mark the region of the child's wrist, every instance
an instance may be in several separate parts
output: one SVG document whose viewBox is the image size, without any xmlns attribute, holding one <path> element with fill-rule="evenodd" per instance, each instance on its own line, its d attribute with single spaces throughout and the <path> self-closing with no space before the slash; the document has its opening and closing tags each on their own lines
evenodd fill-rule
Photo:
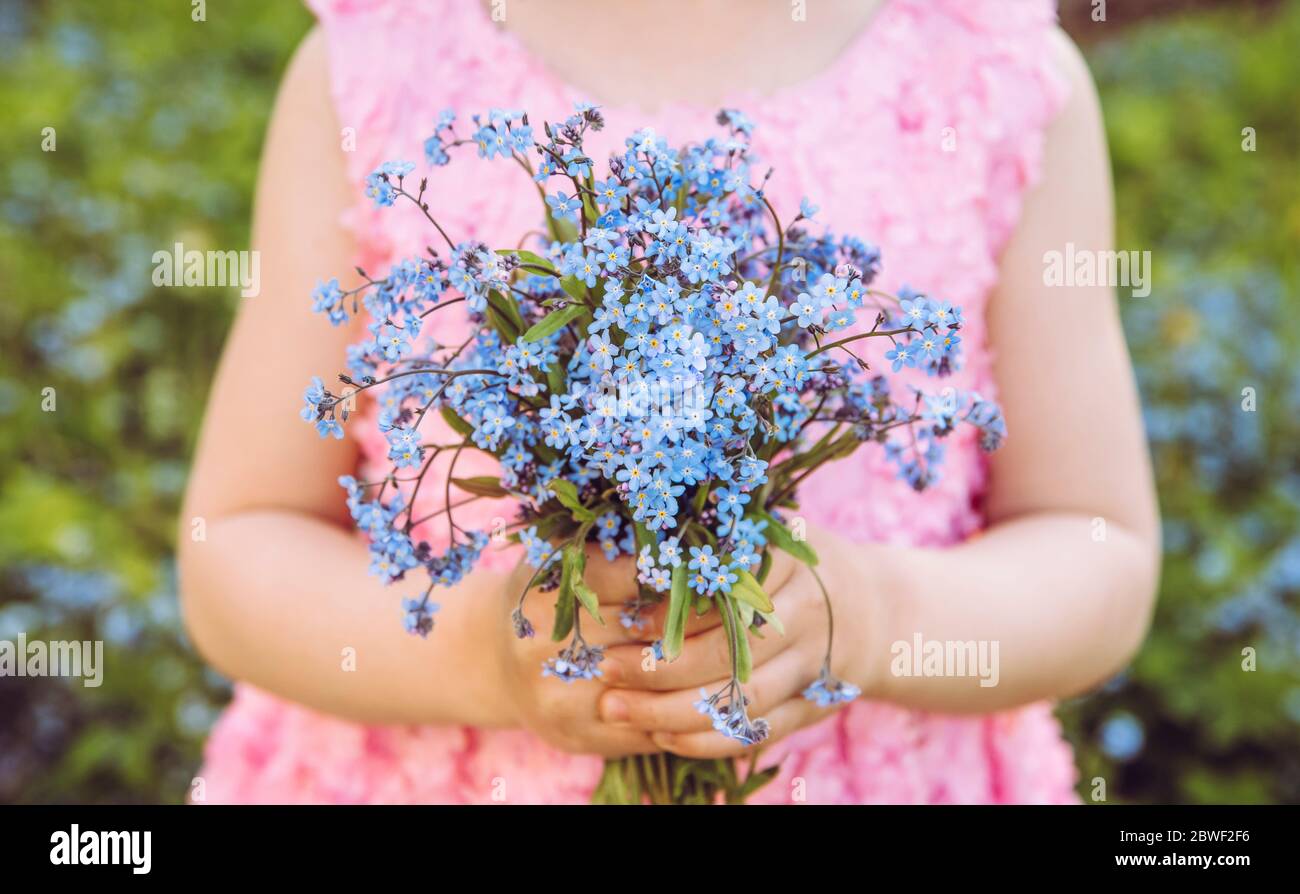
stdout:
<svg viewBox="0 0 1300 894">
<path fill-rule="evenodd" d="M 853 544 L 833 551 L 835 566 L 836 585 L 831 589 L 835 620 L 834 664 L 842 668 L 837 674 L 861 690 L 863 699 L 878 700 L 887 697 L 890 643 L 895 639 L 895 624 L 901 592 L 896 549 L 880 544 Z"/>
<path fill-rule="evenodd" d="M 519 728 L 524 725 L 519 707 L 514 696 L 515 690 L 510 669 L 512 639 L 513 634 L 508 621 L 509 613 L 501 610 L 497 600 L 486 598 L 475 599 L 474 635 L 470 645 L 472 655 L 477 659 L 472 668 L 467 669 L 466 678 L 475 703 L 469 707 L 477 718 L 472 725 L 499 728 Z M 507 585 L 503 580 L 494 584 L 494 589 L 504 591 Z"/>
</svg>

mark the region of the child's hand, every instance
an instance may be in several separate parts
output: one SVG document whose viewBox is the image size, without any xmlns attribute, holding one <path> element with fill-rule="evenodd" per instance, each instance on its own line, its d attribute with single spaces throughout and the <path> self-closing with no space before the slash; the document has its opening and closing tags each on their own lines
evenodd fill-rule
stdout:
<svg viewBox="0 0 1300 894">
<path fill-rule="evenodd" d="M 710 758 L 743 754 L 747 747 L 713 730 L 709 719 L 694 708 L 702 687 L 710 695 L 724 685 L 731 675 L 727 637 L 715 610 L 702 619 L 710 624 L 688 636 L 677 661 L 644 663 L 640 645 L 620 645 L 609 650 L 605 670 L 610 687 L 599 699 L 600 716 L 612 726 L 645 731 L 662 750 L 689 757 Z M 820 588 L 809 568 L 776 550 L 766 585 L 786 632 L 783 637 L 767 626 L 762 638 L 750 637 L 753 671 L 743 690 L 750 700 L 749 717 L 765 717 L 771 728 L 770 742 L 827 717 L 831 711 L 803 698 L 802 691 L 820 675 L 827 645 L 827 613 Z M 819 554 L 818 571 L 830 594 L 835 613 L 835 639 L 832 672 L 841 679 L 861 686 L 866 675 L 858 669 L 869 666 L 866 631 L 871 613 L 877 610 L 861 569 L 853 571 L 850 547 L 834 536 L 820 531 L 812 542 Z"/>
<path fill-rule="evenodd" d="M 523 613 L 536 630 L 535 636 L 519 639 L 511 628 L 509 618 L 534 569 L 522 564 L 509 579 L 499 614 L 499 651 L 504 685 L 515 710 L 517 722 L 553 746 L 567 752 L 597 754 L 608 757 L 661 751 L 644 732 L 602 723 L 597 712 L 598 699 L 607 686 L 604 678 L 566 682 L 542 675 L 543 664 L 568 644 L 551 640 L 557 593 L 532 589 L 524 600 Z M 579 607 L 582 636 L 591 647 L 630 643 L 632 635 L 618 621 L 619 608 L 637 592 L 635 561 L 625 557 L 609 563 L 597 549 L 589 548 L 586 581 L 599 596 L 604 627 Z"/>
</svg>

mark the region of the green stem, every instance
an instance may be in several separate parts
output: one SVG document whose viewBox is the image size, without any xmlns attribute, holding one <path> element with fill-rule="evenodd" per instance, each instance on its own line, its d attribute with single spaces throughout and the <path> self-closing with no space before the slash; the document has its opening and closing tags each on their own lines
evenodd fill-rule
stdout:
<svg viewBox="0 0 1300 894">
<path fill-rule="evenodd" d="M 762 200 L 772 219 L 778 234 L 777 256 L 774 263 L 766 292 L 768 296 L 775 294 L 779 274 L 782 267 L 785 242 L 785 234 L 775 210 L 767 198 L 763 196 Z"/>
</svg>

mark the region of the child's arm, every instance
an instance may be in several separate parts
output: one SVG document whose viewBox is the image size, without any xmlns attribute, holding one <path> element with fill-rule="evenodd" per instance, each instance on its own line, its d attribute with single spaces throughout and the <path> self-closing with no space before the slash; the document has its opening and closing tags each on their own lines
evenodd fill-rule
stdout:
<svg viewBox="0 0 1300 894">
<path fill-rule="evenodd" d="M 340 130 L 329 99 L 324 41 L 314 34 L 305 41 L 287 72 L 269 129 L 256 198 L 253 243 L 262 256 L 263 293 L 243 300 L 212 390 L 180 525 L 179 553 L 185 621 L 197 647 L 210 662 L 231 677 L 323 711 L 363 721 L 528 726 L 562 748 L 612 754 L 648 749 L 645 736 L 596 728 L 595 688 L 557 685 L 540 677 L 541 662 L 557 650 L 546 636 L 516 641 L 508 619 L 523 580 L 508 586 L 507 575 L 476 571 L 457 587 L 434 592 L 441 609 L 427 640 L 406 633 L 401 624 L 400 598 L 419 594 L 422 575 L 389 587 L 367 573 L 369 553 L 354 531 L 337 477 L 354 472 L 357 454 L 353 440 L 323 440 L 298 416 L 309 377 L 342 369 L 346 346 L 365 336 L 363 325 L 335 328 L 311 309 L 310 293 L 318 281 L 351 269 L 356 248 L 339 219 L 352 202 L 340 144 Z M 552 595 L 537 594 L 528 611 L 540 630 L 549 630 Z M 609 578 L 632 587 L 635 573 L 628 562 Z M 623 634 L 620 626 L 590 635 L 592 643 Z M 603 586 L 611 599 L 627 595 L 611 583 Z M 203 540 L 193 538 L 202 518 Z"/>
<path fill-rule="evenodd" d="M 1060 59 L 1071 80 L 1072 99 L 1049 132 L 1042 187 L 1029 197 L 1021 225 L 1003 257 L 1000 283 L 989 310 L 990 339 L 997 360 L 995 373 L 1010 435 L 993 458 L 988 508 L 991 526 L 985 536 L 962 548 L 934 553 L 898 554 L 884 563 L 891 615 L 889 642 L 923 632 L 927 638 L 1000 641 L 1001 681 L 991 688 L 972 687 L 969 680 L 901 678 L 877 668 L 876 694 L 920 707 L 945 710 L 984 710 L 1015 705 L 1045 697 L 1066 697 L 1086 690 L 1122 668 L 1144 639 L 1153 606 L 1159 565 L 1158 513 L 1136 389 L 1112 287 L 1044 287 L 1044 256 L 1073 242 L 1077 250 L 1105 251 L 1114 248 L 1112 187 L 1100 108 L 1085 63 L 1064 37 Z"/>
<path fill-rule="evenodd" d="M 500 690 L 485 672 L 469 675 L 465 687 L 441 691 L 422 682 L 445 668 L 475 666 L 468 642 L 488 622 L 484 593 L 458 593 L 438 619 L 444 634 L 431 649 L 405 635 L 398 620 L 398 595 L 367 575 L 366 547 L 345 532 L 349 520 L 337 476 L 354 472 L 356 449 L 352 440 L 321 440 L 297 413 L 309 377 L 341 368 L 346 346 L 363 335 L 360 326 L 335 328 L 311 310 L 310 294 L 317 281 L 351 268 L 356 247 L 338 219 L 351 202 L 335 116 L 327 94 L 324 41 L 314 34 L 302 46 L 287 71 L 268 131 L 257 190 L 252 241 L 263 262 L 262 293 L 242 300 L 210 397 L 181 521 L 179 551 L 185 621 L 203 656 L 229 675 L 317 708 L 366 719 L 462 718 L 487 723 L 505 720 Z M 343 670 L 346 648 L 356 649 L 355 673 Z M 493 582 L 479 577 L 460 589 L 488 589 Z M 194 540 L 195 519 L 202 519 L 205 539 Z"/>
<path fill-rule="evenodd" d="M 1119 670 L 1140 645 L 1150 620 L 1158 566 L 1158 517 L 1136 391 L 1113 292 L 1107 287 L 1046 288 L 1043 280 L 1044 253 L 1073 242 L 1078 249 L 1106 250 L 1113 245 L 1112 191 L 1099 107 L 1085 64 L 1064 38 L 1060 57 L 1073 85 L 1072 99 L 1049 131 L 1042 185 L 1029 197 L 1017 233 L 1003 256 L 999 288 L 990 301 L 989 330 L 1009 437 L 994 457 L 988 507 L 991 527 L 982 537 L 948 550 L 849 545 L 830 532 L 809 532 L 835 605 L 835 673 L 861 686 L 866 697 L 942 712 L 985 712 L 1079 693 Z M 687 643 L 680 661 L 643 674 L 628 646 L 612 650 L 610 678 L 622 687 L 602 697 L 604 715 L 628 717 L 634 727 L 679 735 L 656 735 L 656 742 L 678 753 L 701 757 L 738 751 L 735 744 L 707 730 L 709 722 L 690 706 L 698 691 L 728 677 L 722 631 L 712 629 Z M 773 597 L 787 634 L 755 641 L 751 716 L 766 716 L 778 738 L 826 715 L 798 694 L 819 672 L 827 631 L 819 590 L 809 574 L 797 567 L 773 578 L 788 581 Z M 997 685 L 983 687 L 970 677 L 895 676 L 890 669 L 892 643 L 913 641 L 915 633 L 930 641 L 998 643 Z"/>
</svg>

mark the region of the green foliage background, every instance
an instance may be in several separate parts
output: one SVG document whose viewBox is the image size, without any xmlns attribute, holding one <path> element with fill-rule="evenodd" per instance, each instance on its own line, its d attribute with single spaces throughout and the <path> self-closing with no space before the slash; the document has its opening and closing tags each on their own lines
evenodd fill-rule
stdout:
<svg viewBox="0 0 1300 894">
<path fill-rule="evenodd" d="M 175 519 L 212 369 L 237 301 L 233 289 L 154 289 L 151 254 L 180 240 L 189 248 L 244 248 L 259 148 L 277 79 L 311 19 L 298 3 L 231 0 L 208 3 L 206 22 L 192 22 L 188 2 L 0 0 L 0 159 L 0 639 L 104 639 L 106 685 L 89 689 L 62 679 L 0 677 L 0 802 L 149 802 L 182 800 L 228 686 L 194 657 L 179 626 L 172 555 Z M 1138 365 L 1165 514 L 1166 558 L 1154 632 L 1131 667 L 1098 692 L 1063 705 L 1060 712 L 1078 752 L 1084 798 L 1100 776 L 1110 802 L 1300 802 L 1300 462 L 1300 337 L 1296 245 L 1300 243 L 1300 0 L 1267 15 L 1244 8 L 1157 19 L 1123 30 L 1096 23 L 1081 34 L 1102 93 L 1117 181 L 1120 247 L 1153 251 L 1156 290 L 1145 300 L 1122 295 L 1128 333 Z M 44 128 L 54 128 L 57 152 L 41 151 Z M 1242 411 L 1244 388 L 1254 388 L 1257 411 Z M 46 387 L 55 388 L 56 412 L 41 409 Z M 1243 151 L 1245 127 L 1255 128 L 1256 151 Z M 1253 649 L 1257 670 L 1241 669 L 1246 648 Z"/>
</svg>

